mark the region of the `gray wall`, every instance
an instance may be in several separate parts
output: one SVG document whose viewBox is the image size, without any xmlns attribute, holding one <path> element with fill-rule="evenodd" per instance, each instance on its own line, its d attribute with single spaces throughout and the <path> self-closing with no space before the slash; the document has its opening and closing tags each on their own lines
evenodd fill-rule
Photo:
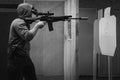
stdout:
<svg viewBox="0 0 120 80">
<path fill-rule="evenodd" d="M 8 41 L 9 29 L 11 21 L 16 17 L 17 17 L 17 14 L 15 13 L 15 9 L 9 10 L 11 8 L 9 6 L 8 9 L 5 8 L 4 7 L 5 7 L 10 4 L 14 6 L 15 5 L 23 1 L 21 0 L 11 0 L 13 1 L 9 0 L 0 0 L 0 79 L 2 80 L 6 80 L 7 76 L 6 70 L 7 60 L 7 53 Z M 7 12 L 8 10 L 11 12 Z M 5 9 L 1 9 L 3 8 L 4 8 Z"/>
<path fill-rule="evenodd" d="M 22 0 L 0 0 L 0 4 L 18 4 L 24 1 Z"/>
<path fill-rule="evenodd" d="M 80 75 L 90 75 L 92 74 L 92 70 L 93 56 L 93 25 L 95 18 L 96 20 L 97 14 L 97 10 L 93 8 L 81 8 L 80 7 L 79 12 L 80 17 L 85 16 L 89 17 L 88 18 L 88 20 L 80 20 L 79 22 L 79 26 L 77 28 L 77 46 L 76 44 L 77 48 L 77 73 Z"/>
<path fill-rule="evenodd" d="M 53 25 L 54 31 L 50 32 L 49 33 L 48 26 L 47 24 L 43 29 L 39 31 L 35 37 L 31 42 L 31 51 L 30 55 L 32 59 L 34 64 L 35 64 L 36 72 L 38 75 L 49 76 L 55 76 L 55 75 L 59 76 L 63 75 L 63 55 L 64 43 L 63 34 L 64 36 L 63 22 L 59 21 L 61 22 L 57 22 L 53 23 Z M 32 2 L 27 1 L 30 3 L 34 5 L 38 10 L 38 11 L 45 12 L 49 11 L 54 13 L 56 17 L 57 16 L 61 16 L 64 15 L 64 2 L 56 1 L 57 2 L 53 1 L 54 2 L 50 1 L 51 2 L 47 1 L 48 2 L 44 1 L 37 2 L 31 1 Z"/>
<path fill-rule="evenodd" d="M 1 76 L 0 77 L 0 79 L 5 80 L 6 80 L 7 76 L 6 78 L 6 72 L 7 68 L 6 70 L 7 62 L 7 47 L 8 43 L 9 31 L 10 24 L 13 19 L 17 16 L 15 12 L 0 12 L 0 19 L 1 17 L 0 22 L 0 27 L 1 25 L 0 32 L 0 37 L 1 35 L 0 42 L 0 75 L 3 75 Z"/>
</svg>

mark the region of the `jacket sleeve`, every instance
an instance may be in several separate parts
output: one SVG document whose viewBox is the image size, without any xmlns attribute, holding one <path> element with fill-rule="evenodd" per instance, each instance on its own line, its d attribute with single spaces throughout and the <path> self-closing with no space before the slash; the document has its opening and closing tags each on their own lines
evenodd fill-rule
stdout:
<svg viewBox="0 0 120 80">
<path fill-rule="evenodd" d="M 25 22 L 20 22 L 15 25 L 15 30 L 18 35 L 24 40 L 29 41 L 33 39 L 33 37 L 32 33 L 29 32 L 29 30 L 26 25 Z"/>
</svg>

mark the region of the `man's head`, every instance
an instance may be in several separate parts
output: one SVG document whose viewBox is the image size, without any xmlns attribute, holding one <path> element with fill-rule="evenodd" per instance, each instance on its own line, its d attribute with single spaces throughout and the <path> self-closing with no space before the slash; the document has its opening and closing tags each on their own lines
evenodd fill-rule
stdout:
<svg viewBox="0 0 120 80">
<path fill-rule="evenodd" d="M 22 3 L 18 5 L 17 10 L 18 16 L 22 18 L 29 17 L 33 16 L 32 15 L 32 11 L 31 13 L 33 6 L 31 4 L 27 3 Z"/>
</svg>

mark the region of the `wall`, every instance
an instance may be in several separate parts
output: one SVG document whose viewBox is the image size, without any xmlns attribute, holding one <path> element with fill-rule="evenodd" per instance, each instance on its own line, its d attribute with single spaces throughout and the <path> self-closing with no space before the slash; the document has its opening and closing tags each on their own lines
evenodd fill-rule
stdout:
<svg viewBox="0 0 120 80">
<path fill-rule="evenodd" d="M 77 73 L 80 75 L 91 75 L 92 73 L 92 65 L 93 61 L 92 63 L 93 59 L 92 61 L 93 57 L 93 23 L 97 16 L 97 10 L 93 8 L 80 8 L 79 11 L 79 16 L 81 17 L 85 16 L 88 17 L 88 20 L 81 20 L 79 21 L 79 25 L 77 29 L 77 45 L 76 43 L 77 49 Z"/>
<path fill-rule="evenodd" d="M 0 22 L 0 37 L 1 35 L 0 42 L 0 76 L 1 74 L 0 78 L 0 80 L 2 76 L 3 77 L 2 80 L 7 80 L 5 78 L 7 77 L 3 76 L 7 74 L 5 73 L 6 71 L 7 55 L 7 49 L 8 41 L 9 29 L 11 21 L 17 16 L 15 12 L 0 12 L 0 19 L 1 17 Z"/>
<path fill-rule="evenodd" d="M 18 4 L 24 1 L 22 0 L 0 0 L 0 4 Z"/>
<path fill-rule="evenodd" d="M 17 14 L 15 12 L 16 4 L 20 3 L 23 1 L 21 0 L 0 0 L 0 38 L 1 36 L 0 41 L 0 80 L 6 80 L 7 76 L 6 70 L 7 58 L 7 51 L 8 41 L 9 29 L 11 21 L 16 17 L 17 17 Z"/>
<path fill-rule="evenodd" d="M 63 22 L 59 21 L 61 22 L 57 22 L 53 23 L 53 25 L 54 31 L 51 31 L 51 33 L 48 29 L 48 25 L 46 25 L 43 29 L 39 31 L 35 37 L 31 42 L 31 51 L 30 55 L 32 59 L 34 64 L 35 64 L 35 67 L 37 75 L 50 76 L 60 76 L 62 75 L 63 77 L 63 51 L 64 47 L 63 42 L 64 44 L 63 34 L 64 36 Z M 60 1 L 39 1 L 41 2 L 37 1 L 27 1 L 30 3 L 34 5 L 36 9 L 41 12 L 45 12 L 49 11 L 54 13 L 56 17 L 57 16 L 62 16 L 64 13 L 64 2 Z"/>
</svg>

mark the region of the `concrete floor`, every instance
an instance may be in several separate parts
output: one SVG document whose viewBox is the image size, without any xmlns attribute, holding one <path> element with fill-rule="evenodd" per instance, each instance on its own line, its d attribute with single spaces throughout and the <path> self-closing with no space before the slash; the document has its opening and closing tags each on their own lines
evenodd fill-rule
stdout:
<svg viewBox="0 0 120 80">
<path fill-rule="evenodd" d="M 79 80 L 93 80 L 93 77 L 79 77 Z M 97 79 L 95 80 L 109 80 L 108 77 L 97 77 Z M 120 77 L 112 77 L 112 79 L 110 80 L 120 80 Z"/>
<path fill-rule="evenodd" d="M 37 80 L 64 80 L 64 77 L 62 76 L 37 76 Z"/>
<path fill-rule="evenodd" d="M 64 77 L 62 76 L 48 76 L 50 77 L 46 76 L 37 76 L 38 80 L 64 80 Z M 85 77 L 82 76 L 81 78 L 80 76 L 78 80 L 93 80 L 93 77 L 89 77 L 85 76 Z M 98 80 L 110 80 L 106 77 L 100 77 L 98 78 L 96 79 Z M 112 80 L 120 80 L 120 77 L 113 77 Z"/>
</svg>

